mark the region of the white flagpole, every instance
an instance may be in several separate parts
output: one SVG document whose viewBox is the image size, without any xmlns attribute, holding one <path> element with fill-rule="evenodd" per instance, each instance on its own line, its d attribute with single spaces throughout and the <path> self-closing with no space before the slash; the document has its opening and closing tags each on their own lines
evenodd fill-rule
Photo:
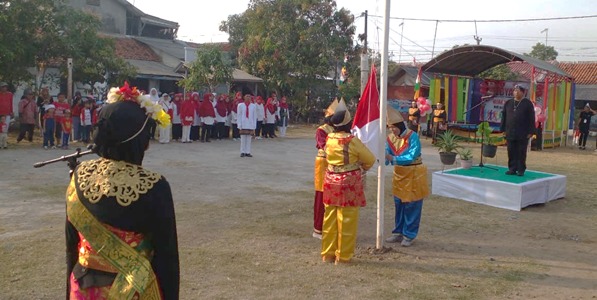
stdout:
<svg viewBox="0 0 597 300">
<path fill-rule="evenodd" d="M 384 24 L 383 37 L 383 49 L 381 55 L 380 92 L 380 133 L 378 155 L 380 161 L 378 165 L 378 170 L 377 209 L 377 229 L 376 248 L 380 249 L 383 247 L 384 199 L 385 190 L 384 185 L 385 181 L 384 170 L 385 149 L 386 133 L 386 116 L 388 88 L 388 50 L 390 14 L 390 0 L 386 0 L 385 3 Z"/>
</svg>

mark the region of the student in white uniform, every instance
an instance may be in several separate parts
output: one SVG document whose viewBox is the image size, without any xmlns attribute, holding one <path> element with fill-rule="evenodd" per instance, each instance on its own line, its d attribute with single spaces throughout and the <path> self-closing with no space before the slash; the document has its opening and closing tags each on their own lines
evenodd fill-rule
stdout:
<svg viewBox="0 0 597 300">
<path fill-rule="evenodd" d="M 244 94 L 244 102 L 239 103 L 237 107 L 237 125 L 239 130 L 241 143 L 240 148 L 240 157 L 252 157 L 251 152 L 251 142 L 254 131 L 256 127 L 256 123 L 255 104 L 251 102 L 252 94 Z"/>
</svg>

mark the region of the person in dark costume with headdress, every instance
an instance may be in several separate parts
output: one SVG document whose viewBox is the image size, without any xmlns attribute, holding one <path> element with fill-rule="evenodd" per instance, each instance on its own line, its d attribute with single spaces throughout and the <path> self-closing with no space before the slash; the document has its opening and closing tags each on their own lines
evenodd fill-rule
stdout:
<svg viewBox="0 0 597 300">
<path fill-rule="evenodd" d="M 160 126 L 169 126 L 170 117 L 161 107 L 125 84 L 123 88 L 114 88 L 110 91 L 108 103 L 100 112 L 93 139 L 95 152 L 100 158 L 81 162 L 74 171 L 67 192 L 66 249 L 67 261 L 67 299 L 179 299 L 179 259 L 175 215 L 170 185 L 164 177 L 141 166 L 150 138 L 149 125 L 156 119 Z"/>
</svg>

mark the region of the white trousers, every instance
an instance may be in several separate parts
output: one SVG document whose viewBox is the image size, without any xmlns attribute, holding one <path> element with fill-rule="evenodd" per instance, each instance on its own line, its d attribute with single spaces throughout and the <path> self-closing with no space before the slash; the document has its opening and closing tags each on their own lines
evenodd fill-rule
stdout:
<svg viewBox="0 0 597 300">
<path fill-rule="evenodd" d="M 240 146 L 240 153 L 250 154 L 251 152 L 251 135 L 241 135 L 240 138 L 241 143 Z"/>
<path fill-rule="evenodd" d="M 182 126 L 182 133 L 181 142 L 190 142 L 190 132 L 191 126 L 189 125 L 187 126 Z"/>
<path fill-rule="evenodd" d="M 170 125 L 169 125 L 166 127 L 165 128 L 158 125 L 159 131 L 159 142 L 162 143 L 169 143 L 171 138 L 171 130 L 172 126 Z"/>
<path fill-rule="evenodd" d="M 278 128 L 280 133 L 280 137 L 285 137 L 286 135 L 286 131 L 287 127 L 285 126 L 279 126 Z"/>
</svg>

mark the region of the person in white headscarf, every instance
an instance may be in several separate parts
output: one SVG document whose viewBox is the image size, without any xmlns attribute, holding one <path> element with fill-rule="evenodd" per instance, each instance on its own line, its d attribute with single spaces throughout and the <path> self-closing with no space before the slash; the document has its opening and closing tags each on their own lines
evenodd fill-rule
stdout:
<svg viewBox="0 0 597 300">
<path fill-rule="evenodd" d="M 171 103 L 170 99 L 171 99 L 169 95 L 167 93 L 163 93 L 162 97 L 159 99 L 158 103 L 162 106 L 163 110 L 169 114 L 172 120 L 173 114 L 173 108 L 174 104 Z M 171 131 L 172 127 L 170 123 L 168 126 L 164 127 L 160 126 L 159 131 L 159 143 L 163 144 L 168 143 L 170 142 L 171 136 Z"/>
<path fill-rule="evenodd" d="M 149 95 L 152 102 L 157 103 L 159 102 L 160 98 L 157 89 L 153 88 L 152 88 Z M 150 139 L 155 140 L 155 136 L 156 128 L 157 127 L 155 123 L 151 123 L 150 125 L 149 123 L 149 129 Z"/>
</svg>

